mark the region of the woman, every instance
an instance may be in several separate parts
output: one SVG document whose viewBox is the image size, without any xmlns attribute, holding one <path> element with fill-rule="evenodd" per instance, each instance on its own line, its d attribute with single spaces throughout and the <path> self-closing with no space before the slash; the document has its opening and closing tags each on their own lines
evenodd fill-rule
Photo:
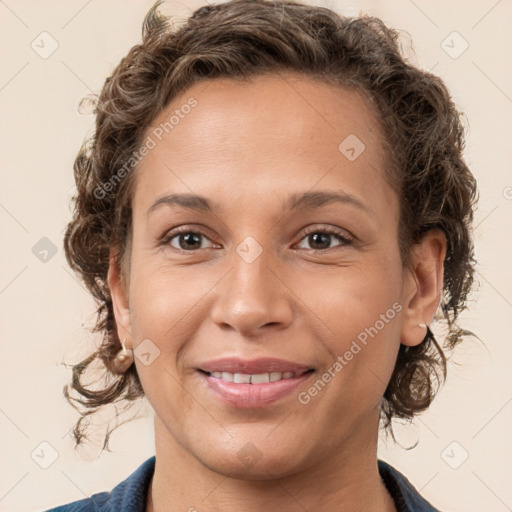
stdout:
<svg viewBox="0 0 512 512">
<path fill-rule="evenodd" d="M 462 340 L 462 331 L 455 323 L 471 288 L 474 263 L 471 231 L 477 184 L 462 158 L 463 128 L 443 81 L 404 62 L 399 52 L 396 34 L 375 17 L 344 18 L 329 10 L 297 3 L 236 0 L 198 9 L 182 27 L 173 28 L 154 6 L 145 18 L 142 43 L 132 48 L 106 81 L 96 107 L 96 129 L 93 139 L 81 149 L 74 166 L 77 188 L 74 215 L 65 235 L 66 256 L 98 302 L 98 330 L 104 333 L 104 345 L 73 369 L 73 382 L 65 395 L 84 409 L 75 431 L 77 445 L 87 436 L 84 420 L 101 406 L 146 396 L 155 411 L 156 454 L 114 489 L 52 510 L 194 511 L 271 510 L 364 511 L 435 511 L 402 474 L 376 456 L 379 425 L 391 433 L 392 418 L 410 419 L 428 408 L 446 371 L 446 357 L 429 327 L 437 311 L 447 324 L 446 346 L 451 347 Z M 84 378 L 99 360 L 105 365 L 105 387 L 89 389 Z"/>
</svg>

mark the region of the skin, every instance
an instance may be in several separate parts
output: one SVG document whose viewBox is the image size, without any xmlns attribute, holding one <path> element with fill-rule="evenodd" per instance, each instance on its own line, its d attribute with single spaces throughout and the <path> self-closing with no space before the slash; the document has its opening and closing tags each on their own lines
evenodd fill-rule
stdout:
<svg viewBox="0 0 512 512">
<path fill-rule="evenodd" d="M 398 196 L 385 178 L 382 138 L 375 116 L 363 95 L 292 73 L 258 77 L 248 84 L 221 78 L 193 85 L 170 104 L 147 130 L 146 135 L 194 96 L 198 103 L 144 159 L 139 169 L 133 197 L 133 233 L 129 269 L 121 273 L 112 256 L 108 277 L 120 339 L 133 349 L 148 338 L 161 353 L 148 367 L 137 356 L 134 361 L 146 395 L 155 412 L 156 465 L 147 509 L 160 512 L 190 510 L 263 512 L 269 509 L 284 511 L 396 511 L 377 470 L 377 450 L 380 403 L 393 370 L 400 344 L 413 346 L 422 342 L 426 331 L 417 324 L 431 321 L 441 298 L 446 241 L 443 232 L 432 230 L 411 251 L 411 267 L 403 268 L 398 251 Z M 232 355 L 245 358 L 276 357 L 315 367 L 315 374 L 290 395 L 263 409 L 240 409 L 220 402 L 206 387 L 195 369 L 202 362 Z M 307 405 L 299 402 L 297 393 L 307 391 L 366 328 L 375 324 L 396 302 L 402 308 Z M 292 211 L 285 206 L 291 193 L 342 190 L 361 200 L 369 214 L 347 203 L 334 203 L 303 211 Z M 157 199 L 170 193 L 191 193 L 209 198 L 215 212 L 196 212 L 177 205 L 162 205 L 147 213 Z M 355 161 L 348 160 L 337 147 L 350 134 L 356 134 L 366 148 Z M 250 235 L 263 251 L 251 264 L 236 253 L 237 246 Z M 162 244 L 162 237 L 180 225 L 203 235 L 196 241 L 177 236 Z M 334 235 L 315 241 L 304 229 L 315 233 L 334 228 L 353 240 L 347 244 Z M 237 454 L 248 442 L 257 462 L 245 465 Z"/>
</svg>

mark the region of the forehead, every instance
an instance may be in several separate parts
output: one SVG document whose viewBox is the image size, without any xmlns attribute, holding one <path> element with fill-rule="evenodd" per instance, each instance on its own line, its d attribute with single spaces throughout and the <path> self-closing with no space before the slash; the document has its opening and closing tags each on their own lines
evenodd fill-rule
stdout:
<svg viewBox="0 0 512 512">
<path fill-rule="evenodd" d="M 162 137 L 172 143 L 171 131 L 175 137 L 188 140 L 192 144 L 199 140 L 206 151 L 219 142 L 234 143 L 226 137 L 236 132 L 238 140 L 262 140 L 265 144 L 264 149 L 270 151 L 278 146 L 271 141 L 278 142 L 279 150 L 287 140 L 293 145 L 294 140 L 308 138 L 322 142 L 321 151 L 333 151 L 337 156 L 340 143 L 349 135 L 358 136 L 375 150 L 382 146 L 377 118 L 370 103 L 361 91 L 327 83 L 298 73 L 287 72 L 253 77 L 243 80 L 220 78 L 198 82 L 177 96 L 151 124 L 145 132 L 149 133 L 163 127 Z M 193 109 L 188 109 L 187 104 L 193 97 L 198 103 Z M 187 146 L 175 147 L 174 151 L 186 151 Z M 234 149 L 235 144 L 230 144 L 230 149 Z M 204 138 L 207 129 L 209 137 Z"/>
<path fill-rule="evenodd" d="M 245 81 L 224 78 L 202 81 L 194 84 L 174 99 L 146 129 L 144 140 L 151 138 L 155 144 L 139 165 L 135 196 L 153 197 L 164 192 L 163 188 L 177 189 L 181 192 L 194 192 L 225 189 L 226 184 L 243 183 L 254 193 L 268 194 L 269 186 L 279 188 L 297 186 L 297 190 L 314 187 L 315 182 L 323 181 L 322 186 L 336 186 L 346 181 L 353 191 L 363 193 L 376 185 L 376 179 L 384 179 L 385 157 L 379 124 L 370 103 L 361 92 L 315 80 L 293 72 L 255 77 Z"/>
</svg>

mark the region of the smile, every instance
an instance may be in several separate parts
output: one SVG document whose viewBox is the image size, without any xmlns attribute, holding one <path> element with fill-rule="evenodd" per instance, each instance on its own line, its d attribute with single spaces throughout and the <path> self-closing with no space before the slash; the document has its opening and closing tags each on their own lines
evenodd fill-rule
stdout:
<svg viewBox="0 0 512 512">
<path fill-rule="evenodd" d="M 313 375 L 315 371 L 313 368 L 294 362 L 270 358 L 263 358 L 255 360 L 247 360 L 239 358 L 224 358 L 202 364 L 197 370 L 201 379 L 212 398 L 232 407 L 243 408 L 260 408 L 268 406 L 288 396 Z"/>
<path fill-rule="evenodd" d="M 210 376 L 214 378 L 220 379 L 226 382 L 231 382 L 237 384 L 260 384 L 279 381 L 285 379 L 291 379 L 299 376 L 306 372 L 299 373 L 289 372 L 276 372 L 252 374 L 221 372 L 211 372 Z"/>
</svg>

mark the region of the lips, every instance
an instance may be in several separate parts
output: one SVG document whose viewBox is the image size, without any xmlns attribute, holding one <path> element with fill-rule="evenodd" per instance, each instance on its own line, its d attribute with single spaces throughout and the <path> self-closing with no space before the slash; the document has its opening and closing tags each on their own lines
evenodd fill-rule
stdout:
<svg viewBox="0 0 512 512">
<path fill-rule="evenodd" d="M 259 408 L 267 406 L 290 394 L 311 377 L 315 369 L 298 363 L 274 358 L 262 358 L 254 360 L 245 360 L 238 358 L 225 358 L 204 363 L 198 368 L 201 379 L 205 381 L 209 392 L 226 404 L 240 408 Z"/>
<path fill-rule="evenodd" d="M 300 375 L 312 369 L 312 368 L 298 363 L 274 358 L 261 358 L 253 360 L 246 360 L 239 358 L 224 358 L 207 362 L 201 365 L 199 369 L 208 373 L 217 372 L 221 372 L 245 374 L 249 374 L 253 375 L 267 373 L 283 373 L 292 372 L 293 374 Z"/>
</svg>

